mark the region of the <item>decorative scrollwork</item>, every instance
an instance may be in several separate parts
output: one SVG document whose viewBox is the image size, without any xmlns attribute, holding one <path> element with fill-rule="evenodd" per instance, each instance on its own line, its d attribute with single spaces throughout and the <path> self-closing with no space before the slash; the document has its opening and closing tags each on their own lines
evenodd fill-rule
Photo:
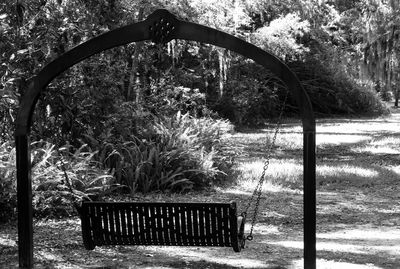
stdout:
<svg viewBox="0 0 400 269">
<path fill-rule="evenodd" d="M 170 41 L 173 39 L 173 35 L 176 28 L 177 20 L 175 16 L 165 10 L 158 10 L 149 16 L 149 20 L 150 24 L 149 29 L 151 40 L 155 43 L 165 43 Z"/>
</svg>

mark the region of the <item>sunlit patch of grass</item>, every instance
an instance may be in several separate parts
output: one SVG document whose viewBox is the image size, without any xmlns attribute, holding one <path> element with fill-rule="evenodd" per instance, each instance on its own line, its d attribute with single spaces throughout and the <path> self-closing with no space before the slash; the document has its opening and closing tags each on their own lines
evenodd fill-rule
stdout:
<svg viewBox="0 0 400 269">
<path fill-rule="evenodd" d="M 370 178 L 378 176 L 378 172 L 372 169 L 365 168 L 357 166 L 346 164 L 330 164 L 328 165 L 319 165 L 318 164 L 316 174 L 317 172 L 317 177 L 324 179 L 325 178 L 330 178 L 351 179 L 357 177 Z"/>
<path fill-rule="evenodd" d="M 358 143 L 367 141 L 371 139 L 371 137 L 367 135 L 351 134 L 335 134 L 317 133 L 316 138 L 316 142 L 317 146 L 330 145 L 350 144 L 354 143 Z"/>
<path fill-rule="evenodd" d="M 396 174 L 400 176 L 400 166 L 394 166 L 390 167 L 387 167 L 387 169 Z"/>
<path fill-rule="evenodd" d="M 378 267 L 372 264 L 358 264 L 346 262 L 330 260 L 322 259 L 317 259 L 316 266 L 317 264 L 317 268 L 322 269 L 342 268 L 345 269 L 383 269 L 382 267 Z M 301 260 L 293 261 L 291 266 L 287 268 L 292 269 L 297 269 L 304 268 L 303 265 L 304 262 L 303 259 L 299 259 Z"/>
<path fill-rule="evenodd" d="M 281 235 L 284 233 L 280 230 L 279 226 L 273 225 L 268 225 L 261 223 L 256 223 L 254 227 L 254 231 L 256 231 L 258 235 L 271 235 L 276 236 Z M 246 223 L 249 224 L 251 223 Z"/>
<path fill-rule="evenodd" d="M 269 129 L 265 129 L 261 132 L 253 133 L 237 133 L 231 137 L 238 143 L 245 145 L 254 145 L 258 147 L 262 147 L 265 150 L 269 149 L 273 141 L 274 134 L 274 130 Z M 275 142 L 274 147 L 283 148 L 287 150 L 301 149 L 303 145 L 302 134 L 301 132 L 293 132 L 286 130 L 282 130 L 277 136 L 277 138 Z"/>
<path fill-rule="evenodd" d="M 206 265 L 208 263 L 213 264 L 217 268 L 266 268 L 265 262 L 261 259 L 250 258 L 245 255 L 235 253 L 229 249 L 230 252 L 220 249 L 217 254 L 213 248 L 194 248 L 186 247 L 188 248 L 176 247 L 154 247 L 153 249 L 159 253 L 163 253 L 171 257 L 176 257 L 185 256 L 187 261 L 192 261 L 196 262 L 200 261 Z M 213 266 L 206 268 L 214 268 Z M 246 253 L 244 251 L 240 253 Z"/>
<path fill-rule="evenodd" d="M 15 240 L 11 238 L 10 237 L 8 234 L 0 234 L 0 245 L 4 246 L 13 247 L 17 246 L 17 244 Z"/>
<path fill-rule="evenodd" d="M 271 159 L 265 174 L 266 179 L 263 187 L 263 191 L 276 192 L 286 190 L 301 190 L 303 183 L 303 166 L 300 160 L 294 159 Z M 353 165 L 347 163 L 335 162 L 333 163 L 318 165 L 316 169 L 317 181 L 320 185 L 324 185 L 324 182 L 328 184 L 346 182 L 356 185 L 363 184 L 366 182 L 379 176 L 379 172 L 373 169 L 359 166 L 355 164 Z M 265 159 L 261 159 L 255 160 L 244 161 L 238 164 L 236 168 L 239 175 L 238 176 L 237 184 L 242 192 L 251 192 L 257 185 L 262 174 L 265 162 Z M 400 173 L 400 169 L 396 172 Z"/>
<path fill-rule="evenodd" d="M 302 133 L 296 133 L 282 132 L 278 134 L 276 142 L 276 146 L 282 148 L 286 150 L 301 150 L 303 147 L 303 138 Z"/>
<path fill-rule="evenodd" d="M 333 232 L 322 233 L 318 233 L 317 236 L 318 239 L 335 239 L 356 240 L 374 240 L 372 241 L 381 240 L 396 241 L 400 242 L 400 230 L 386 227 L 373 228 L 371 227 L 360 226 L 349 229 L 345 229 Z M 400 256 L 400 247 L 398 250 Z"/>
<path fill-rule="evenodd" d="M 303 168 L 299 161 L 294 159 L 271 159 L 265 174 L 266 180 L 263 187 L 263 191 L 281 191 L 287 187 L 302 182 L 302 176 Z M 262 174 L 265 163 L 264 158 L 259 160 L 241 162 L 236 168 L 239 173 L 238 181 L 237 182 L 240 187 L 246 190 L 252 191 L 256 186 Z"/>
<path fill-rule="evenodd" d="M 388 135 L 390 136 L 386 136 L 380 139 L 377 139 L 373 140 L 370 144 L 374 146 L 389 146 L 400 147 L 400 137 L 396 136 L 392 136 Z"/>
<path fill-rule="evenodd" d="M 371 140 L 370 142 L 365 145 L 353 149 L 353 151 L 359 153 L 363 153 L 368 152 L 366 153 L 381 154 L 400 154 L 400 137 L 387 135 L 389 136 L 384 137 L 376 139 Z"/>
<path fill-rule="evenodd" d="M 394 149 L 390 147 L 382 147 L 368 146 L 364 146 L 366 147 L 357 148 L 353 150 L 359 153 L 364 153 L 381 154 L 400 154 L 400 149 Z"/>
</svg>

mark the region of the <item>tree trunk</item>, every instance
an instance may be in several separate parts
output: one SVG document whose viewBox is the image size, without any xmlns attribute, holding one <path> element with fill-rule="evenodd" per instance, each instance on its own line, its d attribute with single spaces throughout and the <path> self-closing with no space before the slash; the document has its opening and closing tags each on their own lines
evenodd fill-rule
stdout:
<svg viewBox="0 0 400 269">
<path fill-rule="evenodd" d="M 218 97 L 220 98 L 223 96 L 224 92 L 224 86 L 227 79 L 228 61 L 227 57 L 227 53 L 225 49 L 220 49 L 218 50 L 219 62 L 219 92 Z"/>
<path fill-rule="evenodd" d="M 178 41 L 174 40 L 171 40 L 171 41 L 167 43 L 167 47 L 169 56 L 171 57 L 172 63 L 172 69 L 175 70 L 176 66 L 176 52 L 175 54 L 176 42 Z"/>
<path fill-rule="evenodd" d="M 143 46 L 143 42 L 137 42 L 136 45 L 135 50 L 132 56 L 132 63 L 130 73 L 129 84 L 127 96 L 127 100 L 132 100 L 133 98 L 133 93 L 136 93 L 135 94 L 134 98 L 137 105 L 140 101 L 141 94 L 140 81 L 138 72 L 139 56 L 141 52 Z M 138 19 L 138 21 L 143 21 L 144 9 L 142 6 L 139 10 Z"/>
</svg>

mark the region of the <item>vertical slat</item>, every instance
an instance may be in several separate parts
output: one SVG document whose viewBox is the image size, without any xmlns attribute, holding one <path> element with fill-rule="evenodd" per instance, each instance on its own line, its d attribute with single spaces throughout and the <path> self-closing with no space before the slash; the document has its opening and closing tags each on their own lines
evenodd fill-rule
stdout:
<svg viewBox="0 0 400 269">
<path fill-rule="evenodd" d="M 167 236 L 168 236 L 166 232 L 167 227 L 166 225 L 167 217 L 164 212 L 166 212 L 166 207 L 161 204 L 160 204 L 156 207 L 157 221 L 157 226 L 158 238 L 159 244 L 164 245 L 166 241 Z"/>
<path fill-rule="evenodd" d="M 128 244 L 134 244 L 133 232 L 132 219 L 132 214 L 133 214 L 132 210 L 132 206 L 130 205 L 129 204 L 126 208 L 125 215 L 126 213 L 126 222 L 127 236 L 127 240 Z"/>
<path fill-rule="evenodd" d="M 90 238 L 90 240 L 93 240 L 94 236 L 94 229 L 95 221 L 94 223 L 95 208 L 91 205 L 87 207 L 87 216 L 89 231 L 88 235 Z"/>
<path fill-rule="evenodd" d="M 181 211 L 181 207 L 179 206 L 175 206 L 173 207 L 174 213 L 174 229 L 176 233 L 175 232 L 176 245 L 183 245 L 184 240 L 185 226 L 182 222 Z"/>
<path fill-rule="evenodd" d="M 152 239 L 151 244 L 158 244 L 157 224 L 156 219 L 156 212 L 155 207 L 157 207 L 152 205 L 150 206 L 149 207 L 149 215 L 151 220 L 150 225 L 151 223 L 151 233 Z"/>
<path fill-rule="evenodd" d="M 152 232 L 151 225 L 152 225 L 150 215 L 150 211 L 148 206 L 143 206 L 144 217 L 144 221 L 146 237 L 146 244 L 151 244 L 152 239 L 151 230 Z"/>
<path fill-rule="evenodd" d="M 121 206 L 120 208 L 121 224 L 121 228 L 122 244 L 127 245 L 129 244 L 129 241 L 128 232 L 126 228 L 126 224 L 128 220 L 127 219 L 127 215 L 128 211 L 126 207 L 127 206 Z"/>
<path fill-rule="evenodd" d="M 147 224 L 145 223 L 146 219 L 146 214 L 143 206 L 142 205 L 138 206 L 140 205 L 136 206 L 137 212 L 138 213 L 134 214 L 134 217 L 136 217 L 136 221 L 134 218 L 134 226 L 138 227 L 139 229 L 138 235 L 139 239 L 139 244 L 146 244 L 146 240 L 147 236 L 145 228 L 146 228 Z M 137 226 L 136 224 L 137 222 Z"/>
<path fill-rule="evenodd" d="M 137 244 L 143 244 L 142 241 L 145 241 L 144 230 L 144 228 L 141 220 L 143 217 L 141 210 L 140 212 L 141 208 L 137 205 L 134 205 L 133 207 L 132 222 L 134 223 L 132 223 L 134 231 L 134 237 Z"/>
<path fill-rule="evenodd" d="M 115 205 L 114 208 L 114 214 L 115 230 L 116 236 L 115 234 L 116 243 L 119 244 L 123 244 L 122 238 L 121 235 L 121 221 L 120 216 L 121 218 L 120 210 L 121 212 L 121 207 L 117 205 Z"/>
<path fill-rule="evenodd" d="M 211 246 L 212 244 L 212 235 L 211 231 L 212 227 L 212 222 L 210 214 L 211 214 L 210 209 L 210 208 L 207 204 L 204 208 L 205 224 L 205 230 L 206 242 L 208 246 Z"/>
<path fill-rule="evenodd" d="M 103 223 L 102 211 L 100 205 L 96 204 L 93 204 L 94 209 L 95 207 L 95 212 L 96 216 L 95 218 L 94 232 L 95 236 L 94 240 L 96 245 L 104 245 L 105 237 L 104 239 L 103 227 Z"/>
<path fill-rule="evenodd" d="M 200 245 L 204 246 L 205 244 L 206 246 L 205 229 L 205 225 L 206 227 L 204 212 L 205 211 L 203 206 L 201 207 L 199 207 L 199 212 L 198 217 L 199 221 L 198 222 L 200 240 Z"/>
<path fill-rule="evenodd" d="M 139 225 L 140 227 L 140 223 L 138 219 L 138 206 L 136 205 L 130 205 L 129 209 L 130 213 L 130 215 L 128 221 L 131 222 L 130 227 L 131 227 L 129 232 L 131 237 L 132 242 L 134 242 L 134 244 L 140 244 L 141 240 L 140 231 Z"/>
<path fill-rule="evenodd" d="M 174 228 L 175 227 L 174 222 L 174 214 L 173 210 L 171 206 L 167 206 L 166 209 L 166 215 L 167 222 L 166 224 L 168 228 L 166 229 L 166 233 L 168 233 L 168 234 L 165 239 L 168 246 L 169 245 L 174 245 L 175 240 L 176 241 L 175 237 L 176 231 Z"/>
<path fill-rule="evenodd" d="M 104 244 L 110 245 L 109 244 L 111 243 L 110 238 L 109 229 L 108 212 L 107 214 L 108 207 L 105 205 L 101 205 L 100 208 L 101 208 L 102 216 L 103 228 L 102 232 L 104 237 Z"/>
<path fill-rule="evenodd" d="M 180 205 L 179 215 L 180 213 L 180 221 L 181 235 L 181 239 L 182 245 L 188 245 L 189 243 L 189 231 L 187 219 L 186 206 L 182 205 L 181 207 Z"/>
<path fill-rule="evenodd" d="M 224 205 L 222 211 L 223 209 L 223 223 L 224 241 L 224 246 L 231 246 L 230 237 L 230 235 L 229 230 L 230 232 L 229 225 L 230 216 L 228 211 L 229 209 L 230 208 Z"/>
<path fill-rule="evenodd" d="M 196 207 L 192 207 L 191 212 L 192 210 L 192 217 L 193 235 L 193 244 L 195 245 L 199 245 L 199 232 L 198 215 L 198 209 Z"/>
<path fill-rule="evenodd" d="M 108 204 L 107 208 L 109 223 L 109 228 L 110 242 L 111 240 L 110 244 L 115 244 L 116 240 L 115 224 L 114 217 L 114 207 L 112 204 Z"/>
<path fill-rule="evenodd" d="M 217 224 L 218 244 L 220 246 L 224 246 L 223 228 L 223 214 L 222 210 L 220 206 L 218 206 L 217 209 Z"/>
<path fill-rule="evenodd" d="M 193 215 L 192 210 L 187 206 L 186 205 L 185 210 L 186 215 L 185 217 L 187 225 L 187 237 L 188 245 L 193 245 L 193 237 L 194 239 L 193 230 L 193 223 L 192 219 Z"/>
<path fill-rule="evenodd" d="M 217 216 L 216 207 L 214 206 L 210 206 L 210 214 L 212 226 L 212 236 L 213 246 L 218 246 L 219 244 L 218 232 L 217 223 Z"/>
</svg>

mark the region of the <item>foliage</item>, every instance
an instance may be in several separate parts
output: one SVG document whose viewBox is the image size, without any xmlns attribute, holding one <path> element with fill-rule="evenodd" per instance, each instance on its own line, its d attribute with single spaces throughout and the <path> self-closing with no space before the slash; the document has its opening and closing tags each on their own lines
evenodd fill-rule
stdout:
<svg viewBox="0 0 400 269">
<path fill-rule="evenodd" d="M 310 26 L 308 21 L 302 21 L 298 15 L 294 14 L 287 14 L 276 19 L 270 22 L 268 26 L 264 26 L 258 29 L 255 33 L 255 43 L 272 52 L 276 55 L 287 61 L 297 59 L 310 50 L 302 44 L 298 42 L 304 34 L 310 31 Z"/>
<path fill-rule="evenodd" d="M 280 80 L 260 66 L 245 60 L 239 57 L 235 62 L 231 63 L 231 70 L 229 78 L 226 84 L 224 96 L 218 100 L 213 104 L 212 109 L 219 113 L 223 117 L 228 119 L 234 123 L 237 127 L 248 126 L 256 127 L 266 123 L 266 121 L 276 118 L 279 115 L 287 90 Z"/>
<path fill-rule="evenodd" d="M 363 72 L 370 76 L 372 81 L 378 84 L 382 84 L 381 92 L 385 97 L 393 91 L 397 107 L 400 96 L 398 86 L 400 83 L 400 67 L 399 63 L 400 55 L 400 22 L 399 18 L 400 12 L 398 1 L 369 1 L 370 7 L 365 11 L 365 15 L 360 20 L 365 23 L 365 29 L 366 33 L 365 37 L 366 41 L 363 50 L 363 61 L 364 67 Z"/>
<path fill-rule="evenodd" d="M 232 127 L 229 122 L 222 120 L 214 120 L 210 118 L 195 118 L 179 112 L 173 117 L 155 118 L 147 131 L 142 133 L 141 137 L 131 136 L 130 140 L 125 138 L 119 141 L 110 136 L 109 139 L 99 141 L 90 137 L 91 145 L 99 149 L 97 156 L 99 162 L 112 171 L 118 183 L 128 187 L 130 192 L 169 191 L 184 191 L 205 186 L 223 180 L 223 176 L 228 173 L 232 160 L 223 155 L 224 142 L 222 138 L 225 134 L 231 131 Z"/>
<path fill-rule="evenodd" d="M 357 115 L 380 115 L 388 112 L 385 106 L 380 99 L 374 88 L 366 84 L 362 85 L 361 82 L 350 78 L 342 71 L 336 68 L 332 68 L 328 65 L 321 65 L 321 63 L 312 59 L 308 59 L 305 63 L 301 62 L 291 63 L 291 67 L 298 74 L 303 86 L 308 93 L 316 113 L 322 115 L 336 115 L 340 114 Z"/>
<path fill-rule="evenodd" d="M 71 146 L 67 145 L 57 150 L 54 145 L 46 142 L 38 142 L 33 144 L 36 148 L 32 151 L 33 159 L 33 189 L 34 191 L 33 204 L 36 216 L 62 216 L 71 214 L 71 204 L 86 199 L 97 199 L 111 192 L 115 187 L 113 177 L 105 170 L 100 169 L 98 164 L 94 161 L 93 156 L 97 153 L 90 150 L 86 145 L 74 150 Z"/>
<path fill-rule="evenodd" d="M 83 199 L 97 199 L 111 192 L 116 186 L 114 183 L 113 176 L 105 170 L 99 168 L 93 157 L 97 153 L 92 151 L 85 145 L 77 149 L 73 149 L 69 144 L 57 149 L 55 145 L 48 142 L 41 141 L 31 143 L 33 203 L 33 207 L 35 216 L 63 216 L 70 215 L 73 209 L 71 206 L 74 202 L 78 202 Z M 0 173 L 0 184 L 1 188 L 0 195 L 0 215 L 2 220 L 11 219 L 15 212 L 17 199 L 16 194 L 15 148 L 11 143 L 5 143 L 0 146 L 0 156 L 1 160 Z"/>
<path fill-rule="evenodd" d="M 172 116 L 179 112 L 184 114 L 188 113 L 195 117 L 200 117 L 212 114 L 206 106 L 206 97 L 204 93 L 201 93 L 199 89 L 180 86 L 174 86 L 173 83 L 169 83 L 162 80 L 151 88 L 151 93 L 147 96 L 145 98 L 144 108 L 149 111 L 154 115 L 159 116 Z"/>
</svg>

